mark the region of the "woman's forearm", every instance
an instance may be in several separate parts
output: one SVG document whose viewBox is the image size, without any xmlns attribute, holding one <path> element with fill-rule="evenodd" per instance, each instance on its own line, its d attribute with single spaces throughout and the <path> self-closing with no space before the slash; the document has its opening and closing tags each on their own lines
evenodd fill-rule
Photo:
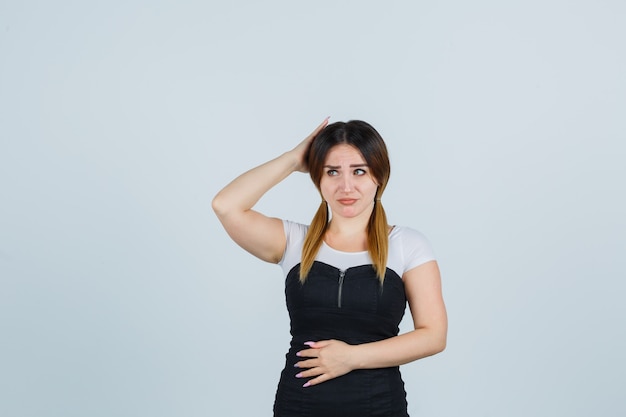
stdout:
<svg viewBox="0 0 626 417">
<path fill-rule="evenodd" d="M 296 368 L 303 369 L 295 376 L 299 378 L 313 378 L 306 382 L 304 386 L 316 385 L 358 369 L 370 369 L 396 367 L 440 352 L 445 348 L 446 340 L 446 325 L 433 327 L 423 327 L 407 333 L 384 340 L 356 345 L 351 345 L 338 340 L 327 340 L 304 343 L 310 348 L 297 352 L 297 356 L 302 359 L 295 364 Z"/>
<path fill-rule="evenodd" d="M 212 206 L 218 217 L 224 217 L 231 213 L 236 213 L 246 211 L 252 208 L 266 192 L 283 180 L 298 168 L 299 164 L 298 158 L 291 152 L 286 152 L 280 156 L 248 171 L 240 175 L 220 191 L 213 199 Z"/>
<path fill-rule="evenodd" d="M 352 348 L 355 369 L 369 369 L 391 367 L 402 365 L 422 358 L 436 354 L 444 350 L 446 345 L 446 331 L 437 329 L 433 329 L 423 328 L 414 330 L 404 334 L 380 341 L 357 345 L 353 345 Z"/>
<path fill-rule="evenodd" d="M 232 213 L 241 213 L 251 209 L 265 193 L 295 171 L 307 172 L 305 157 L 311 143 L 317 135 L 328 123 L 327 117 L 315 130 L 294 148 L 278 157 L 246 172 L 238 177 L 221 190 L 213 199 L 212 206 L 218 217 L 222 218 Z"/>
</svg>

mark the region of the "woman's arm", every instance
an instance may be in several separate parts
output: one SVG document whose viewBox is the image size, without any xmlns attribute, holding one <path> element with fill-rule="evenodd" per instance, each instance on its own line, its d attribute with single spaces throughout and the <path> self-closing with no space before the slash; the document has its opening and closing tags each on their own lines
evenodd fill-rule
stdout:
<svg viewBox="0 0 626 417">
<path fill-rule="evenodd" d="M 397 366 L 441 352 L 446 347 L 447 325 L 447 316 L 442 295 L 440 274 L 437 262 L 431 261 L 405 272 L 403 278 L 406 293 L 414 323 L 414 330 L 404 334 L 380 341 L 358 345 L 351 345 L 335 340 L 329 340 L 306 343 L 310 348 L 297 353 L 304 359 L 296 364 L 300 368 L 310 368 L 297 374 L 302 378 L 313 378 L 304 385 L 306 386 L 318 384 L 337 377 L 356 369 L 364 369 L 381 368 Z"/>
<path fill-rule="evenodd" d="M 219 192 L 212 201 L 212 207 L 220 221 L 231 238 L 241 247 L 257 257 L 268 262 L 277 263 L 282 256 L 286 243 L 282 222 L 280 219 L 268 217 L 251 209 L 266 192 L 295 171 L 306 172 L 305 156 L 312 141 L 326 125 L 329 119 L 325 119 L 308 137 L 292 150 L 239 176 Z"/>
</svg>

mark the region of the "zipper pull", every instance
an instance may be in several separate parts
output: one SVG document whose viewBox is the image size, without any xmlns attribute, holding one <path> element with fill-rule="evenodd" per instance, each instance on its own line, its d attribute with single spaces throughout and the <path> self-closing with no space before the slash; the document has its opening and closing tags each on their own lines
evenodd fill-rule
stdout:
<svg viewBox="0 0 626 417">
<path fill-rule="evenodd" d="M 341 301 L 342 303 L 342 289 L 345 275 L 346 271 L 344 270 L 340 270 L 338 286 L 338 308 L 341 308 L 342 306 Z"/>
</svg>

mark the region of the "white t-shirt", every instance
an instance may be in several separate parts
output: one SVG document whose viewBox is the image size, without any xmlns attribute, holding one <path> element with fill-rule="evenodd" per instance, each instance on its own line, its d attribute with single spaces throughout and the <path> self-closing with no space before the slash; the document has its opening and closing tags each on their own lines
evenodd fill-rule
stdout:
<svg viewBox="0 0 626 417">
<path fill-rule="evenodd" d="M 406 227 L 394 226 L 389 235 L 389 246 L 387 268 L 391 269 L 401 278 L 405 272 L 425 263 L 436 259 L 427 238 L 419 231 Z M 285 277 L 293 268 L 301 262 L 302 249 L 308 226 L 287 220 L 283 220 L 284 229 L 286 237 L 286 248 L 282 258 L 279 262 Z M 368 251 L 356 252 L 343 252 L 332 248 L 323 242 L 315 259 L 319 261 L 343 270 L 356 266 L 372 264 Z"/>
</svg>

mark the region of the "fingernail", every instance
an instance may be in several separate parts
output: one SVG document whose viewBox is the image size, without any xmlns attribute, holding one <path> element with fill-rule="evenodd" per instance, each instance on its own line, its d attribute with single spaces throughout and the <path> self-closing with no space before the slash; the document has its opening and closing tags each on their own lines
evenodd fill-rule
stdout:
<svg viewBox="0 0 626 417">
<path fill-rule="evenodd" d="M 295 375 L 296 378 L 300 378 L 303 376 L 301 375 L 303 374 L 299 373 Z"/>
<path fill-rule="evenodd" d="M 309 387 L 310 386 L 310 382 L 308 382 L 304 384 L 303 387 Z"/>
<path fill-rule="evenodd" d="M 316 342 L 305 342 L 304 344 L 310 347 Z"/>
<path fill-rule="evenodd" d="M 301 355 L 299 351 L 298 353 L 297 351 L 296 356 L 300 357 Z"/>
<path fill-rule="evenodd" d="M 295 364 L 294 365 L 295 368 L 299 368 L 299 366 L 297 363 Z"/>
</svg>

